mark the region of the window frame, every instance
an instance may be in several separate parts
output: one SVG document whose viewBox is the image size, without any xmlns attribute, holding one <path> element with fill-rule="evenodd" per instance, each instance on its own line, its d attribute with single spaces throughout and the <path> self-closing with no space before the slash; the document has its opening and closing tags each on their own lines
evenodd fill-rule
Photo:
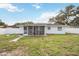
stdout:
<svg viewBox="0 0 79 59">
<path fill-rule="evenodd" d="M 58 32 L 59 31 L 62 31 L 62 27 L 57 27 Z"/>
<path fill-rule="evenodd" d="M 50 28 L 52 27 L 48 27 L 48 30 L 52 29 Z"/>
</svg>

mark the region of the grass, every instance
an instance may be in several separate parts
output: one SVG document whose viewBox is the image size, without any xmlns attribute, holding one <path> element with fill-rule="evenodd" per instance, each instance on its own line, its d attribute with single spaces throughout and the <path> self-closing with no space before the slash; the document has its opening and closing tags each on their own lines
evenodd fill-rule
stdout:
<svg viewBox="0 0 79 59">
<path fill-rule="evenodd" d="M 17 37 L 17 35 L 0 35 L 0 53 L 6 51 L 10 51 L 14 49 L 15 47 L 16 49 L 16 47 L 15 43 L 12 43 L 9 41 Z"/>
<path fill-rule="evenodd" d="M 49 35 L 45 37 L 25 37 L 19 40 L 18 43 L 21 45 L 19 46 L 25 47 L 24 54 L 25 52 L 25 56 L 26 54 L 31 55 L 48 55 L 52 56 L 59 55 L 79 55 L 79 35 Z"/>
<path fill-rule="evenodd" d="M 63 55 L 67 56 L 65 55 L 70 56 L 79 56 L 79 35 L 53 35 L 43 36 L 29 37 L 24 37 L 22 38 L 18 41 L 16 43 L 12 42 L 11 43 L 7 41 L 11 40 L 11 38 L 15 37 L 17 36 L 15 35 L 13 36 L 11 37 L 11 35 L 9 40 L 9 38 L 5 37 L 8 38 L 3 40 L 1 39 L 2 37 L 1 35 L 0 38 L 1 42 L 2 40 L 2 44 L 0 41 L 0 50 L 2 49 L 3 50 L 2 48 L 5 48 L 7 50 L 5 51 L 10 51 L 15 50 L 19 47 L 22 52 L 22 55 L 37 56 L 65 56 Z M 19 53 L 19 50 L 18 51 Z"/>
</svg>

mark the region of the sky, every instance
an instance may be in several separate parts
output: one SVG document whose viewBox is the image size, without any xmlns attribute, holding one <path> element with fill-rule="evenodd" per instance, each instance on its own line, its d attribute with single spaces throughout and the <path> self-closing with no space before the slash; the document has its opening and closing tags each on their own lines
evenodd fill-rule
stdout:
<svg viewBox="0 0 79 59">
<path fill-rule="evenodd" d="M 78 6 L 79 4 L 75 3 L 16 3 L 10 4 L 12 3 L 5 3 L 7 4 L 3 3 L 5 4 L 1 3 L 0 4 L 0 19 L 4 22 L 9 25 L 12 25 L 19 22 L 22 23 L 20 22 L 25 22 L 30 21 L 40 23 L 44 23 L 48 22 L 49 18 L 54 17 L 52 16 L 56 16 L 59 11 L 59 10 L 63 9 L 67 6 L 72 4 L 76 6 Z"/>
</svg>

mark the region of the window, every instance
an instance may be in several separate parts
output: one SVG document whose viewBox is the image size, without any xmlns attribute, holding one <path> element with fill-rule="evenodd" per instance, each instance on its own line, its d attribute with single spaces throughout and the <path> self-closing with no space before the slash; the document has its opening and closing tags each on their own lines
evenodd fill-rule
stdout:
<svg viewBox="0 0 79 59">
<path fill-rule="evenodd" d="M 52 28 L 48 27 L 48 31 L 49 30 Z"/>
<path fill-rule="evenodd" d="M 62 27 L 58 27 L 58 31 L 62 31 Z"/>
</svg>

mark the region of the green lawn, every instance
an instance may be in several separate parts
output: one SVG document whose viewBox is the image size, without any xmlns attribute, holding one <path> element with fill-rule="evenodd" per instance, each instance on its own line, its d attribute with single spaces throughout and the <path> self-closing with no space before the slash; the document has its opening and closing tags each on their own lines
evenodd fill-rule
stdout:
<svg viewBox="0 0 79 59">
<path fill-rule="evenodd" d="M 11 40 L 17 37 L 17 35 L 0 35 L 0 53 L 6 51 L 10 51 L 14 49 L 15 48 L 15 44 L 10 42 L 10 40 Z"/>
<path fill-rule="evenodd" d="M 4 50 L 3 51 L 5 50 L 3 49 L 4 47 L 6 51 L 10 51 L 15 50 L 19 48 L 20 49 L 16 51 L 19 52 L 21 51 L 20 55 L 21 54 L 22 55 L 37 56 L 48 56 L 46 55 L 51 56 L 57 56 L 70 55 L 70 56 L 74 55 L 78 55 L 79 57 L 79 35 L 50 35 L 46 36 L 34 37 L 24 37 L 20 39 L 20 40 L 15 43 L 16 42 L 7 42 L 12 38 L 17 36 L 15 35 L 11 37 L 10 35 L 10 39 L 4 36 L 6 39 L 2 38 L 2 36 L 0 36 L 0 41 L 1 39 L 0 46 L 0 50 Z"/>
</svg>

